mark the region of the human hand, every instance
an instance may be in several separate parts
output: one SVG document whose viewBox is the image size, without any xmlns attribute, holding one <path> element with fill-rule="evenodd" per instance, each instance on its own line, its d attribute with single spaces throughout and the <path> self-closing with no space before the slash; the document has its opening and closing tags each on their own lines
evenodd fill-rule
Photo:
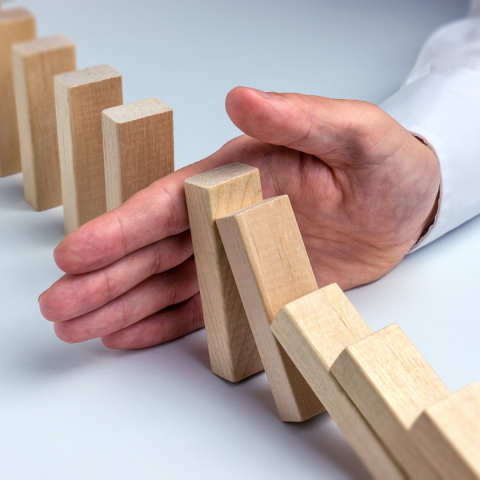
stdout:
<svg viewBox="0 0 480 480">
<path fill-rule="evenodd" d="M 227 112 L 234 123 L 246 134 L 231 141 L 211 156 L 161 179 L 137 194 L 120 207 L 91 221 L 68 236 L 55 250 L 54 257 L 57 264 L 66 274 L 41 295 L 39 301 L 42 314 L 55 323 L 55 332 L 60 339 L 73 344 L 100 336 L 107 347 L 119 349 L 142 348 L 166 342 L 204 326 L 193 257 L 183 183 L 186 178 L 228 163 L 240 162 L 259 167 L 264 198 L 285 194 L 289 195 L 319 287 L 335 282 L 344 290 L 379 279 L 401 261 L 434 218 L 440 179 L 439 164 L 432 150 L 413 136 L 378 107 L 364 102 L 332 99 L 294 94 L 268 94 L 239 86 L 230 92 L 226 101 Z"/>
</svg>

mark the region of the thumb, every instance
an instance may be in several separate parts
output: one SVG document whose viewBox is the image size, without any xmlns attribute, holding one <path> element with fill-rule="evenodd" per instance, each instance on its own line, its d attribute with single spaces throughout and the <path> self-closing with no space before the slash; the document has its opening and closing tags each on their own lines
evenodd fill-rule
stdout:
<svg viewBox="0 0 480 480">
<path fill-rule="evenodd" d="M 235 87 L 226 97 L 226 110 L 233 123 L 246 134 L 263 142 L 287 147 L 320 157 L 324 160 L 339 160 L 356 156 L 357 162 L 374 151 L 377 158 L 389 155 L 399 148 L 403 142 L 406 131 L 391 117 L 373 104 L 361 101 L 343 100 L 289 93 L 267 93 L 245 87 Z"/>
</svg>

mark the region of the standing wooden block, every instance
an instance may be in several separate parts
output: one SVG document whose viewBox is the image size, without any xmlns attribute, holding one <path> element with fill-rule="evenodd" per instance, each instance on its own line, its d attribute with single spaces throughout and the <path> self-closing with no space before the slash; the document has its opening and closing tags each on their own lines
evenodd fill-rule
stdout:
<svg viewBox="0 0 480 480">
<path fill-rule="evenodd" d="M 192 177 L 185 181 L 185 190 L 204 317 L 212 371 L 221 377 L 232 382 L 237 382 L 264 369 L 237 288 L 215 221 L 219 217 L 256 203 L 263 200 L 259 172 L 257 168 L 238 163 L 232 163 Z"/>
<path fill-rule="evenodd" d="M 147 187 L 155 181 L 173 172 L 174 168 L 174 153 L 173 110 L 163 102 L 155 98 L 135 102 L 103 110 L 103 132 L 105 167 L 107 212 L 118 207 L 136 193 Z"/>
<path fill-rule="evenodd" d="M 331 371 L 364 416 L 411 478 L 424 480 L 438 478 L 432 467 L 422 455 L 410 436 L 408 431 L 424 409 L 449 396 L 449 391 L 397 324 L 393 324 L 346 348 L 333 364 Z"/>
<path fill-rule="evenodd" d="M 21 42 L 35 38 L 36 34 L 35 17 L 23 7 L 0 11 L 0 177 L 21 172 L 20 148 L 12 69 L 11 54 L 11 48 L 14 43 Z"/>
<path fill-rule="evenodd" d="M 480 479 L 480 385 L 477 381 L 427 408 L 412 426 L 410 433 L 425 455 L 436 468 L 441 478 L 445 479 L 466 480 Z"/>
<path fill-rule="evenodd" d="M 102 125 L 102 110 L 123 104 L 122 78 L 120 73 L 107 64 L 55 76 L 55 93 L 63 199 L 66 234 L 70 233 L 88 221 L 106 212 L 105 172 L 103 150 Z"/>
<path fill-rule="evenodd" d="M 54 87 L 53 79 L 55 75 L 76 69 L 75 45 L 64 36 L 56 35 L 14 45 L 12 60 L 14 79 L 22 166 L 25 198 L 29 204 L 37 210 L 43 210 L 61 205 L 62 199 Z"/>
<path fill-rule="evenodd" d="M 275 399 L 280 416 L 283 421 L 299 422 L 310 418 L 323 410 L 323 406 L 270 330 L 270 325 L 283 305 L 318 289 L 317 285 L 288 196 L 281 196 L 264 201 L 222 217 L 217 220 L 219 230 L 250 325 Z"/>
<path fill-rule="evenodd" d="M 338 285 L 332 284 L 289 303 L 280 310 L 270 328 L 280 343 L 352 446 L 374 478 L 381 480 L 386 479 L 402 479 L 406 478 L 388 450 L 379 439 L 374 431 L 330 371 L 334 362 L 346 347 L 368 336 L 372 333 L 368 326 L 349 301 Z"/>
</svg>

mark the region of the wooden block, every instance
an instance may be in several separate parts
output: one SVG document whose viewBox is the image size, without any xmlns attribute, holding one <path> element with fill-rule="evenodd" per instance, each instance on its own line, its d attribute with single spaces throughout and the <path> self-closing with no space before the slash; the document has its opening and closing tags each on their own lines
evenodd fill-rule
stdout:
<svg viewBox="0 0 480 480">
<path fill-rule="evenodd" d="M 62 199 L 55 102 L 53 77 L 57 74 L 76 70 L 75 44 L 61 34 L 13 45 L 12 58 L 22 166 L 25 198 L 29 204 L 37 210 L 43 210 L 61 205 Z"/>
<path fill-rule="evenodd" d="M 449 391 L 397 324 L 393 324 L 346 348 L 339 356 L 332 366 L 331 371 L 364 416 L 411 478 L 424 480 L 438 478 L 432 467 L 422 455 L 408 433 L 409 429 L 425 408 L 449 396 Z"/>
<path fill-rule="evenodd" d="M 23 8 L 14 8 L 0 11 L 0 177 L 21 172 L 20 148 L 12 69 L 11 50 L 13 44 L 35 38 L 36 32 L 35 17 L 27 10 Z"/>
<path fill-rule="evenodd" d="M 62 187 L 66 234 L 70 233 L 88 221 L 106 212 L 105 173 L 103 151 L 102 124 L 102 110 L 123 104 L 122 78 L 120 73 L 107 64 L 55 76 L 55 91 Z"/>
<path fill-rule="evenodd" d="M 388 450 L 382 443 L 371 427 L 329 370 L 334 362 L 345 348 L 371 334 L 371 330 L 349 301 L 338 285 L 332 284 L 289 303 L 280 310 L 270 328 L 280 343 L 345 436 L 374 478 L 379 479 L 402 479 L 406 477 Z"/>
<path fill-rule="evenodd" d="M 103 132 L 105 167 L 107 211 L 118 207 L 136 193 L 145 188 L 155 181 L 173 172 L 174 166 L 173 110 L 163 102 L 155 98 L 135 102 L 103 110 Z"/>
<path fill-rule="evenodd" d="M 238 163 L 232 163 L 192 177 L 185 181 L 185 190 L 204 317 L 212 371 L 217 375 L 232 382 L 237 382 L 264 369 L 253 336 L 215 221 L 219 217 L 259 202 L 263 199 L 259 172 L 257 168 Z"/>
<path fill-rule="evenodd" d="M 309 418 L 324 410 L 322 405 L 284 350 L 276 340 L 269 327 L 283 305 L 298 298 L 314 291 L 318 288 L 288 196 L 281 196 L 264 201 L 217 219 L 217 224 L 252 331 L 275 399 L 280 416 L 283 421 L 299 422 Z"/>
<path fill-rule="evenodd" d="M 480 386 L 479 382 L 474 382 L 446 398 L 427 408 L 412 426 L 410 433 L 424 454 L 435 467 L 442 479 L 468 480 L 480 479 Z"/>
</svg>

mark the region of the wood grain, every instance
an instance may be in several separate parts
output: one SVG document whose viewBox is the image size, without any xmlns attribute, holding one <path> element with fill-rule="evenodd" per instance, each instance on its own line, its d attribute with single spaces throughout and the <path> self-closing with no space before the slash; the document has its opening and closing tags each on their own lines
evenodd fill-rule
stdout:
<svg viewBox="0 0 480 480">
<path fill-rule="evenodd" d="M 318 289 L 315 278 L 288 196 L 281 196 L 264 201 L 217 219 L 217 224 L 252 331 L 274 396 L 280 416 L 283 421 L 298 422 L 310 418 L 323 410 L 323 406 L 270 330 L 270 324 L 283 306 L 287 303 Z"/>
<path fill-rule="evenodd" d="M 103 150 L 102 125 L 102 110 L 123 104 L 122 78 L 120 73 L 107 64 L 55 76 L 55 91 L 62 187 L 66 234 L 70 233 L 88 221 L 106 212 L 105 172 Z"/>
<path fill-rule="evenodd" d="M 11 56 L 11 49 L 13 44 L 36 38 L 36 32 L 35 17 L 27 10 L 23 8 L 15 8 L 0 11 L 0 177 L 21 172 L 20 148 L 13 78 Z"/>
<path fill-rule="evenodd" d="M 373 477 L 377 479 L 404 479 L 406 476 L 393 458 L 391 453 L 385 446 L 329 370 L 344 348 L 372 334 L 371 330 L 336 283 L 332 284 L 289 303 L 282 308 L 270 327 L 275 336 L 334 420 Z"/>
<path fill-rule="evenodd" d="M 264 369 L 253 336 L 215 221 L 219 217 L 256 203 L 263 199 L 259 172 L 257 168 L 238 163 L 232 163 L 192 177 L 185 181 L 185 189 L 196 264 L 212 371 L 217 375 L 232 382 L 237 382 Z"/>
<path fill-rule="evenodd" d="M 108 211 L 118 207 L 136 193 L 147 187 L 155 181 L 173 172 L 174 168 L 174 151 L 173 110 L 163 102 L 155 98 L 152 98 L 104 110 L 102 115 L 106 186 L 106 207 Z"/>
<path fill-rule="evenodd" d="M 45 210 L 62 204 L 60 169 L 53 77 L 58 74 L 71 71 L 76 69 L 75 45 L 72 41 L 62 35 L 57 35 L 15 44 L 12 50 L 12 58 L 22 166 L 25 198 L 29 204 L 37 210 Z"/>
<path fill-rule="evenodd" d="M 442 479 L 469 480 L 480 479 L 480 386 L 479 382 L 474 382 L 433 405 L 427 408 L 414 423 L 410 431 L 412 437 L 425 455 L 435 467 Z"/>
<path fill-rule="evenodd" d="M 424 480 L 438 478 L 431 465 L 422 455 L 408 433 L 409 429 L 425 408 L 449 396 L 449 391 L 398 325 L 393 324 L 346 348 L 339 356 L 332 366 L 331 371 L 364 416 L 411 478 Z"/>
</svg>

